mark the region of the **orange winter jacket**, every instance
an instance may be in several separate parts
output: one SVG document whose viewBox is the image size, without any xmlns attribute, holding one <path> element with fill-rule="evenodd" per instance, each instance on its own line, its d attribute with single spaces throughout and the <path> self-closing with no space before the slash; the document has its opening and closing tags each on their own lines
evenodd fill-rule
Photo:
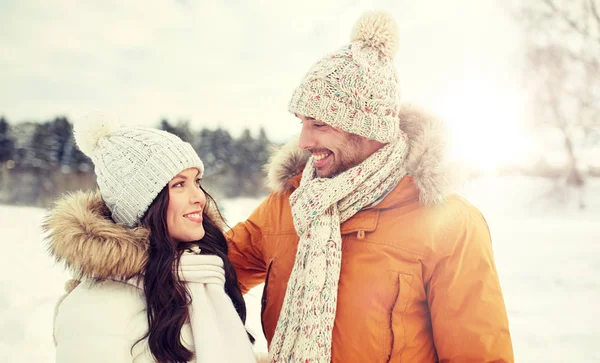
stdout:
<svg viewBox="0 0 600 363">
<path fill-rule="evenodd" d="M 332 362 L 514 362 L 506 311 L 494 260 L 488 226 L 480 212 L 460 196 L 448 192 L 448 173 L 438 173 L 439 168 L 427 169 L 426 165 L 444 165 L 439 155 L 418 142 L 441 142 L 430 133 L 438 127 L 436 120 L 417 110 L 406 108 L 402 114 L 409 140 L 419 140 L 412 143 L 406 167 L 410 176 L 405 177 L 379 204 L 362 210 L 341 225 L 342 245 L 342 263 L 339 281 L 337 309 L 332 339 Z M 230 247 L 229 254 L 244 292 L 261 283 L 265 283 L 262 301 L 262 321 L 264 333 L 269 344 L 273 337 L 283 302 L 289 277 L 293 267 L 299 238 L 295 232 L 288 198 L 300 181 L 299 171 L 307 157 L 288 144 L 274 157 L 269 173 L 275 190 L 252 214 L 247 221 L 240 223 L 227 233 Z M 430 132 L 429 138 L 418 137 L 424 132 Z"/>
</svg>

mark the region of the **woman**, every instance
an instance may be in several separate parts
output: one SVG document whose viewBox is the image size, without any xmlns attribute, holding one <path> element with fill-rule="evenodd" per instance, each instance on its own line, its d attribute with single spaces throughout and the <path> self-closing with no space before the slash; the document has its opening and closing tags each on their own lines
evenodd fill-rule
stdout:
<svg viewBox="0 0 600 363">
<path fill-rule="evenodd" d="M 74 272 L 79 283 L 67 283 L 67 295 L 57 304 L 54 329 L 57 363 L 79 362 L 255 362 L 249 335 L 244 328 L 246 311 L 235 273 L 227 257 L 226 241 L 219 226 L 221 219 L 215 202 L 200 186 L 203 164 L 191 146 L 175 136 L 164 131 L 144 128 L 120 128 L 106 123 L 89 130 L 75 129 L 76 145 L 94 161 L 99 191 L 74 193 L 60 200 L 50 213 L 44 225 L 47 234 L 50 253 Z"/>
</svg>

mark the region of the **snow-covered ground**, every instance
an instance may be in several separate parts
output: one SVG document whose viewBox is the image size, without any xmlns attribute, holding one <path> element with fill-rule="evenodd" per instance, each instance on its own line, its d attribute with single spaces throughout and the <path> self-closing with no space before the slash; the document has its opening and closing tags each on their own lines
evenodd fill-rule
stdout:
<svg viewBox="0 0 600 363">
<path fill-rule="evenodd" d="M 600 227 L 600 180 L 592 180 L 586 191 L 586 209 L 578 210 L 575 194 L 562 195 L 569 201 L 566 205 L 547 199 L 551 186 L 547 181 L 529 178 L 481 178 L 467 185 L 464 192 L 471 201 L 483 211 L 492 231 L 496 259 L 507 305 L 516 358 L 516 362 L 600 362 Z M 2 248 L 0 270 L 0 360 L 4 362 L 53 362 L 52 319 L 54 304 L 61 294 L 68 275 L 48 257 L 41 239 L 40 224 L 44 210 L 33 208 L 0 206 L 0 230 L 2 237 Z M 230 225 L 245 218 L 260 201 L 252 199 L 223 200 L 222 205 Z M 260 335 L 262 331 L 258 315 L 260 310 L 260 289 L 256 289 L 247 296 L 250 329 Z M 266 350 L 264 339 L 258 339 L 257 349 Z"/>
</svg>

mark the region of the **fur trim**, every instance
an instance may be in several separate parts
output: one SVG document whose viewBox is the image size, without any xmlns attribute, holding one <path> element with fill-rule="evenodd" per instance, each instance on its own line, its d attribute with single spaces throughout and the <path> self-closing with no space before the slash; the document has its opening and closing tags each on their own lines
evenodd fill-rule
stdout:
<svg viewBox="0 0 600 363">
<path fill-rule="evenodd" d="M 419 190 L 419 196 L 421 204 L 426 205 L 438 204 L 455 191 L 461 179 L 461 173 L 457 163 L 449 158 L 450 143 L 445 123 L 436 117 L 413 105 L 405 105 L 400 109 L 399 118 L 401 130 L 406 133 L 409 141 L 409 152 L 405 164 L 408 174 L 412 176 Z M 276 151 L 271 157 L 270 162 L 267 166 L 268 176 L 268 185 L 274 192 L 286 192 L 294 189 L 289 180 L 301 171 L 309 157 L 310 153 L 299 148 L 297 139 L 291 141 Z"/>
<path fill-rule="evenodd" d="M 84 277 L 100 280 L 110 279 L 119 280 L 126 280 L 138 275 L 143 271 L 148 257 L 149 237 L 149 230 L 143 227 L 130 228 L 120 224 L 115 223 L 98 190 L 94 191 L 78 191 L 68 195 L 57 202 L 55 206 L 47 216 L 42 227 L 45 233 L 49 252 L 58 262 L 62 263 L 76 274 L 76 280 Z M 211 203 L 206 205 L 204 211 L 221 230 L 225 224 L 215 205 Z M 64 287 L 68 292 L 77 286 L 69 283 Z"/>
<path fill-rule="evenodd" d="M 144 268 L 147 258 L 148 241 L 149 233 L 146 228 L 136 228 L 132 229 L 116 223 L 110 218 L 110 213 L 98 191 L 78 191 L 67 196 L 59 201 L 44 221 L 43 228 L 47 235 L 48 248 L 50 253 L 56 260 L 75 272 L 80 277 L 88 277 L 102 280 L 110 278 L 122 280 L 128 279 L 140 273 Z"/>
<path fill-rule="evenodd" d="M 400 127 L 408 135 L 410 150 L 406 162 L 406 167 L 409 175 L 413 177 L 419 191 L 420 202 L 424 205 L 432 205 L 442 203 L 446 197 L 455 192 L 464 175 L 457 161 L 450 158 L 450 152 L 451 146 L 448 128 L 446 124 L 435 116 L 414 105 L 407 105 L 400 109 Z"/>
<path fill-rule="evenodd" d="M 298 147 L 299 138 L 295 139 L 280 147 L 275 149 L 271 155 L 269 161 L 264 168 L 267 173 L 267 185 L 271 190 L 281 192 L 289 191 L 294 188 L 289 183 L 289 179 L 299 173 L 300 173 L 310 156 L 309 152 Z"/>
</svg>

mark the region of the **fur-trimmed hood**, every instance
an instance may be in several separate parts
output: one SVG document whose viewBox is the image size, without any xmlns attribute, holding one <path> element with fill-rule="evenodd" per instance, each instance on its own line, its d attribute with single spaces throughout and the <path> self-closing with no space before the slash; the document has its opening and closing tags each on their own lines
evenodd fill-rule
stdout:
<svg viewBox="0 0 600 363">
<path fill-rule="evenodd" d="M 119 280 L 126 280 L 142 273 L 148 258 L 149 238 L 150 231 L 143 227 L 130 228 L 114 222 L 109 209 L 105 204 L 99 192 L 100 191 L 78 191 L 67 195 L 58 201 L 46 217 L 42 227 L 46 235 L 46 240 L 49 253 L 59 262 L 75 273 L 77 278 L 85 277 L 100 280 L 110 279 Z M 222 221 L 213 204 L 208 201 L 203 212 L 222 228 Z"/>
<path fill-rule="evenodd" d="M 148 257 L 149 231 L 143 227 L 131 228 L 116 223 L 112 220 L 110 212 L 98 191 L 77 191 L 60 199 L 46 217 L 43 225 L 49 252 L 58 262 L 62 263 L 79 277 L 87 277 L 101 280 L 110 279 L 125 280 L 140 274 L 143 270 Z"/>
<path fill-rule="evenodd" d="M 406 133 L 409 141 L 409 152 L 404 164 L 408 175 L 412 177 L 419 191 L 419 197 L 421 204 L 426 205 L 439 204 L 457 188 L 462 175 L 458 163 L 451 159 L 449 151 L 450 143 L 446 126 L 440 119 L 416 106 L 412 105 L 404 105 L 401 109 L 399 115 L 400 128 Z M 298 140 L 294 139 L 274 152 L 266 166 L 268 187 L 275 192 L 284 192 L 293 190 L 294 186 L 289 182 L 292 178 L 302 171 L 310 155 L 308 151 L 303 150 L 298 147 Z"/>
</svg>

